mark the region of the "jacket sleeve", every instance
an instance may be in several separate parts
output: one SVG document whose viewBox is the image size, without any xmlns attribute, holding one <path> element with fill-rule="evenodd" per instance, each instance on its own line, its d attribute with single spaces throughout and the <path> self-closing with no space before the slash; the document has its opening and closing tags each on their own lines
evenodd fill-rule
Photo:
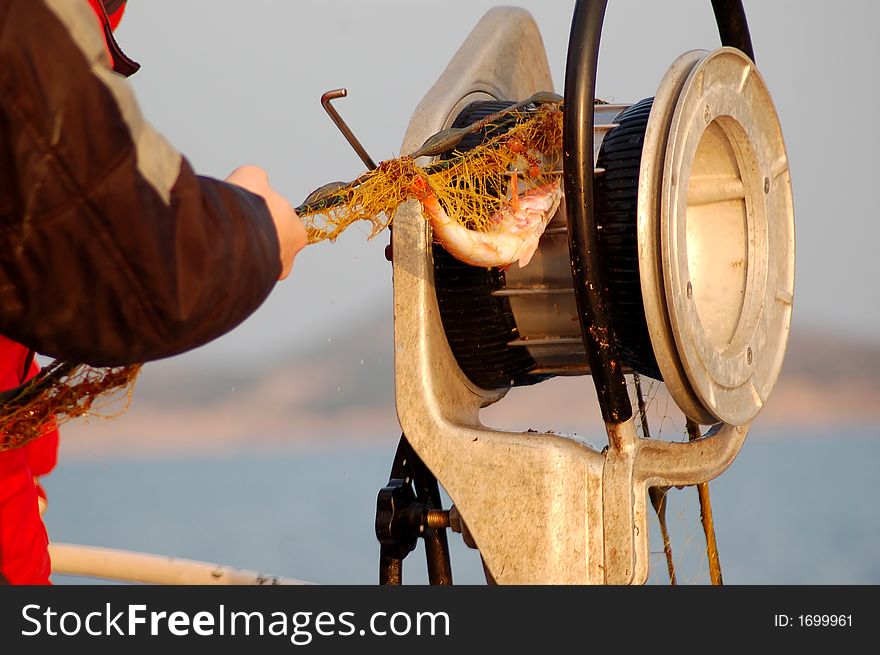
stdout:
<svg viewBox="0 0 880 655">
<path fill-rule="evenodd" d="M 49 356 L 96 365 L 120 365 L 166 357 L 201 345 L 234 328 L 261 304 L 275 284 L 281 269 L 276 229 L 263 199 L 239 187 L 195 174 L 186 160 L 142 118 L 128 81 L 113 72 L 97 20 L 85 0 L 0 0 L 0 332 Z"/>
</svg>

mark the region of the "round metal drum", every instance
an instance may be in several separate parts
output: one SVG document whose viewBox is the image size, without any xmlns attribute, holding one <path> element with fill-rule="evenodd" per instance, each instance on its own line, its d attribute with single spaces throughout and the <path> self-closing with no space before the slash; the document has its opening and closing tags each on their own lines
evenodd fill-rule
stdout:
<svg viewBox="0 0 880 655">
<path fill-rule="evenodd" d="M 778 377 L 788 338 L 794 278 L 794 229 L 792 196 L 787 155 L 778 117 L 765 83 L 749 58 L 736 49 L 722 48 L 711 53 L 692 52 L 680 57 L 666 75 L 654 102 L 643 151 L 639 191 L 639 263 L 646 318 L 657 363 L 675 401 L 688 416 L 701 423 L 726 422 L 737 426 L 750 422 L 762 408 Z"/>
</svg>

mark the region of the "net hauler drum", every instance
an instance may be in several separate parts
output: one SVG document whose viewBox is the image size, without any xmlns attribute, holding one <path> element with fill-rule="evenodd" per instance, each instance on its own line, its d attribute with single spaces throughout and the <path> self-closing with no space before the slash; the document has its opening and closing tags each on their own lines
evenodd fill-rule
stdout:
<svg viewBox="0 0 880 655">
<path fill-rule="evenodd" d="M 418 200 L 402 204 L 393 217 L 396 404 L 407 443 L 448 493 L 494 580 L 501 583 L 629 584 L 645 582 L 648 568 L 647 489 L 696 484 L 716 478 L 733 462 L 778 377 L 787 342 L 794 278 L 794 223 L 788 160 L 776 111 L 755 64 L 739 2 L 714 3 L 724 46 L 715 51 L 688 51 L 674 62 L 651 96 L 631 105 L 611 106 L 595 101 L 595 79 L 605 2 L 577 2 L 570 37 L 563 108 L 563 171 L 565 198 L 526 267 L 482 268 L 461 264 L 436 244 Z M 483 17 L 414 112 L 400 151 L 413 152 L 440 130 L 470 123 L 504 106 L 553 89 L 542 39 L 530 14 L 517 8 L 497 7 Z M 480 409 L 501 399 L 511 387 L 539 384 L 553 375 L 593 375 L 609 447 L 598 450 L 576 435 L 496 429 L 481 422 Z M 682 412 L 699 425 L 713 426 L 686 442 L 637 437 L 625 374 L 631 371 L 663 380 Z"/>
<path fill-rule="evenodd" d="M 750 59 L 734 48 L 722 48 L 714 52 L 692 51 L 677 59 L 664 78 L 656 95 L 632 106 L 596 105 L 594 112 L 595 173 L 594 214 L 599 227 L 597 242 L 616 346 L 627 368 L 664 381 L 681 410 L 698 423 L 744 425 L 758 414 L 778 377 L 787 340 L 793 290 L 794 258 L 793 210 L 787 158 L 780 125 L 766 85 Z M 443 326 L 460 367 L 474 384 L 491 389 L 532 384 L 554 375 L 577 375 L 589 372 L 577 311 L 567 238 L 567 216 L 564 206 L 549 225 L 532 262 L 524 268 L 513 266 L 505 271 L 481 269 L 458 263 L 437 244 L 433 249 L 436 287 Z M 504 102 L 477 101 L 465 106 L 452 123 L 464 126 L 504 106 Z"/>
</svg>

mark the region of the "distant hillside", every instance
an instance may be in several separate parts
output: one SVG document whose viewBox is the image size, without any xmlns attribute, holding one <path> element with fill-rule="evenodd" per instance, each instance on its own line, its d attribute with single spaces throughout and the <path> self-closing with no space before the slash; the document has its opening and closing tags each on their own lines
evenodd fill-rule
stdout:
<svg viewBox="0 0 880 655">
<path fill-rule="evenodd" d="M 394 404 L 393 333 L 390 317 L 381 316 L 342 328 L 297 355 L 286 356 L 264 370 L 202 370 L 183 368 L 177 359 L 146 365 L 137 386 L 130 409 L 119 418 L 71 422 L 63 427 L 65 447 L 70 454 L 119 452 L 220 451 L 228 448 L 324 445 L 358 439 L 396 440 L 399 433 Z M 880 344 L 845 341 L 826 334 L 794 329 L 780 380 L 764 411 L 759 415 L 755 425 L 793 430 L 851 427 L 880 431 Z M 603 434 L 591 378 L 554 379 L 533 387 L 512 390 L 505 399 L 484 411 L 484 423 L 498 428 L 573 431 L 586 436 Z M 661 393 L 652 405 L 652 423 L 676 424 L 676 412 Z"/>
</svg>

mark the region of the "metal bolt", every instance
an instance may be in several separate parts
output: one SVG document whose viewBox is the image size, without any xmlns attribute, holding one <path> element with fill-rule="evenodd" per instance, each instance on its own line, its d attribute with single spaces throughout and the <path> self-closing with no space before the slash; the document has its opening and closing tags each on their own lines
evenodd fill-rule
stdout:
<svg viewBox="0 0 880 655">
<path fill-rule="evenodd" d="M 687 299 L 691 299 L 693 295 L 693 291 L 692 282 L 688 281 L 686 289 Z"/>
<path fill-rule="evenodd" d="M 751 348 L 750 346 L 747 350 L 747 362 L 750 366 L 751 365 L 753 360 L 753 353 Z"/>
<path fill-rule="evenodd" d="M 764 192 L 765 194 L 769 193 L 770 187 L 770 181 L 769 177 L 765 177 L 764 180 Z"/>
<path fill-rule="evenodd" d="M 450 528 L 450 518 L 448 510 L 429 509 L 426 518 L 426 523 L 429 528 L 435 529 Z"/>
</svg>

